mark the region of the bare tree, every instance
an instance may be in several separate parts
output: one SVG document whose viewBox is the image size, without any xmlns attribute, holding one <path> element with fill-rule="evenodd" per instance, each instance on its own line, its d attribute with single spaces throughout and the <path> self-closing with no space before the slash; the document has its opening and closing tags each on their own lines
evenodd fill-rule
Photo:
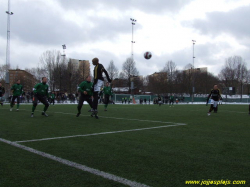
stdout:
<svg viewBox="0 0 250 187">
<path fill-rule="evenodd" d="M 9 68 L 10 70 L 10 65 L 0 65 L 0 81 L 4 81 L 6 77 L 6 72 Z"/>
<path fill-rule="evenodd" d="M 113 60 L 111 60 L 107 69 L 107 71 L 110 77 L 110 79 L 115 80 L 113 79 L 118 78 L 119 71 L 118 70 L 114 64 Z"/>
<path fill-rule="evenodd" d="M 40 57 L 40 62 L 42 66 L 42 70 L 43 68 L 46 72 L 46 76 L 48 79 L 48 84 L 49 84 L 51 89 L 54 89 L 54 84 L 56 81 L 56 74 L 59 72 L 55 72 L 55 70 L 58 66 L 61 62 L 62 64 L 63 59 L 61 54 L 60 51 L 53 50 L 51 51 L 47 50 L 49 51 L 45 51 Z"/>
<path fill-rule="evenodd" d="M 168 92 L 167 81 L 167 76 L 166 72 L 161 72 L 154 75 L 151 75 L 147 77 L 148 81 L 147 80 L 148 84 L 148 91 L 152 92 L 156 94 L 161 94 L 166 93 Z"/>
<path fill-rule="evenodd" d="M 234 87 L 237 89 L 237 93 L 240 93 L 242 96 L 243 89 L 243 85 L 247 80 L 248 71 L 246 65 L 245 61 L 239 56 L 234 56 L 230 57 L 225 60 L 225 64 L 219 75 L 219 77 L 221 81 L 225 87 Z"/>
<path fill-rule="evenodd" d="M 169 88 L 169 92 L 172 93 L 175 91 L 174 88 L 174 83 L 176 79 L 178 71 L 177 71 L 175 62 L 174 62 L 171 60 L 167 62 L 164 67 L 162 71 L 162 72 L 166 72 L 167 76 L 167 85 Z"/>
<path fill-rule="evenodd" d="M 125 76 L 124 78 L 127 80 L 127 85 L 129 88 L 129 93 L 131 89 L 131 87 L 130 89 L 131 83 L 131 77 L 134 76 L 138 76 L 139 74 L 138 70 L 137 70 L 135 61 L 131 58 L 127 58 L 127 59 L 123 64 L 123 65 L 122 69 Z"/>
</svg>

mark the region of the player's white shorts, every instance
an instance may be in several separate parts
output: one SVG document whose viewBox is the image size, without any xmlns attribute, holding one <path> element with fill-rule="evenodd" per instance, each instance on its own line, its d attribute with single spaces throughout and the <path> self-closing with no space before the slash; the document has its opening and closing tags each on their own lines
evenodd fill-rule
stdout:
<svg viewBox="0 0 250 187">
<path fill-rule="evenodd" d="M 97 82 L 94 86 L 94 92 L 100 92 L 102 87 L 103 87 L 103 84 L 105 82 L 99 79 L 98 80 Z"/>
<path fill-rule="evenodd" d="M 215 100 L 211 99 L 210 103 L 213 104 L 213 107 L 217 107 L 218 103 L 218 101 L 213 101 Z"/>
</svg>

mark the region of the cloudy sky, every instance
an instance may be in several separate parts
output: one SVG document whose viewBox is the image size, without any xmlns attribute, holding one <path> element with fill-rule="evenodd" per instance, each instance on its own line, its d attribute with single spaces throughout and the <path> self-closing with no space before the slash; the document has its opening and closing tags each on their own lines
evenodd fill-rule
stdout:
<svg viewBox="0 0 250 187">
<path fill-rule="evenodd" d="M 126 58 L 131 57 L 132 26 L 130 18 L 133 18 L 137 20 L 134 30 L 134 58 L 140 74 L 145 75 L 151 74 L 162 69 L 165 63 L 170 60 L 174 61 L 180 70 L 189 63 L 193 63 L 193 45 L 192 40 L 196 40 L 195 49 L 195 67 L 208 67 L 208 71 L 217 75 L 224 64 L 226 58 L 236 55 L 241 56 L 250 67 L 250 0 L 11 0 L 11 11 L 15 13 L 11 17 L 11 54 L 10 61 L 12 69 L 18 67 L 22 69 L 34 67 L 38 65 L 40 56 L 47 50 L 60 50 L 62 53 L 62 44 L 67 44 L 66 54 L 68 58 L 88 60 L 98 57 L 103 65 L 107 67 L 110 61 L 113 60 L 118 69 L 122 70 L 122 65 Z M 6 63 L 7 14 L 4 12 L 8 10 L 8 0 L 0 0 L 0 65 Z M 143 54 L 146 51 L 150 51 L 153 56 L 150 60 L 144 59 Z"/>
</svg>

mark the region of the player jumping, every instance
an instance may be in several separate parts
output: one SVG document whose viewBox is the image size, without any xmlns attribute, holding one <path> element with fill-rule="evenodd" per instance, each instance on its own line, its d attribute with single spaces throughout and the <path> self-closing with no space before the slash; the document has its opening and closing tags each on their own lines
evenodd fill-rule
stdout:
<svg viewBox="0 0 250 187">
<path fill-rule="evenodd" d="M 33 91 L 34 92 L 33 105 L 32 110 L 31 117 L 34 117 L 34 112 L 36 108 L 38 100 L 45 105 L 42 114 L 43 115 L 46 117 L 48 117 L 48 115 L 44 112 L 46 112 L 49 106 L 49 104 L 47 100 L 48 97 L 49 99 L 48 87 L 47 82 L 47 78 L 45 77 L 42 78 L 42 83 L 39 83 L 34 86 Z"/>
<path fill-rule="evenodd" d="M 97 112 L 98 104 L 98 93 L 100 92 L 101 88 L 103 85 L 104 79 L 102 75 L 103 73 L 104 72 L 108 80 L 108 82 L 111 82 L 111 79 L 110 79 L 108 74 L 106 70 L 105 69 L 102 64 L 99 64 L 99 60 L 98 58 L 94 58 L 92 61 L 92 63 L 95 67 L 94 68 L 94 79 L 93 90 L 94 88 L 93 97 L 94 97 L 93 104 L 93 110 L 94 110 L 92 114 L 91 113 L 92 118 L 94 115 L 97 120 L 98 118 L 98 110 Z"/>
<path fill-rule="evenodd" d="M 213 89 L 211 91 L 207 99 L 207 101 L 206 105 L 207 105 L 210 97 L 211 97 L 211 104 L 208 114 L 207 112 L 208 116 L 210 116 L 212 111 L 214 110 L 214 113 L 217 113 L 218 109 L 218 102 L 221 97 L 220 90 L 218 88 L 217 84 L 215 84 Z"/>
<path fill-rule="evenodd" d="M 78 112 L 76 116 L 76 118 L 77 116 L 78 118 L 81 113 L 81 109 L 83 105 L 83 102 L 86 101 L 87 101 L 91 108 L 92 108 L 92 98 L 91 98 L 93 94 L 92 91 L 93 83 L 91 82 L 91 78 L 89 75 L 86 80 L 87 81 L 83 81 L 78 87 L 78 91 L 80 92 L 80 96 L 78 106 L 77 105 Z"/>
</svg>

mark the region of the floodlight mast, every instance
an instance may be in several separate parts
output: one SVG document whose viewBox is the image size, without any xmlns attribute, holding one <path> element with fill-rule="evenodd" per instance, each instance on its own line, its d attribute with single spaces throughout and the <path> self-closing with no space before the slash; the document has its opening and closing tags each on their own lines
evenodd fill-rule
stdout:
<svg viewBox="0 0 250 187">
<path fill-rule="evenodd" d="M 7 86 L 9 83 L 9 75 L 10 59 L 10 16 L 14 14 L 14 13 L 10 11 L 10 0 L 8 0 L 8 11 L 6 11 L 7 17 L 7 39 L 6 54 L 6 62 L 5 77 L 6 91 L 7 89 L 6 93 L 6 97 L 10 96 L 9 95 L 9 92 Z"/>
<path fill-rule="evenodd" d="M 195 60 L 194 51 L 194 46 L 196 42 L 196 40 L 192 40 L 193 44 L 193 65 L 192 70 L 193 68 L 192 75 L 192 104 L 194 101 L 194 95 L 195 91 L 194 78 L 195 69 L 194 66 L 194 58 Z"/>
<path fill-rule="evenodd" d="M 134 60 L 133 53 L 133 45 L 135 42 L 133 38 L 133 27 L 135 24 L 136 21 L 138 21 L 132 18 L 130 18 L 132 26 L 132 39 L 131 44 L 132 42 L 131 49 L 131 56 L 132 60 Z"/>
<path fill-rule="evenodd" d="M 10 65 L 10 16 L 14 14 L 14 13 L 10 11 L 10 0 L 8 0 L 8 11 L 6 11 L 7 17 L 7 40 L 6 55 L 6 67 L 7 69 L 8 65 Z"/>
</svg>

